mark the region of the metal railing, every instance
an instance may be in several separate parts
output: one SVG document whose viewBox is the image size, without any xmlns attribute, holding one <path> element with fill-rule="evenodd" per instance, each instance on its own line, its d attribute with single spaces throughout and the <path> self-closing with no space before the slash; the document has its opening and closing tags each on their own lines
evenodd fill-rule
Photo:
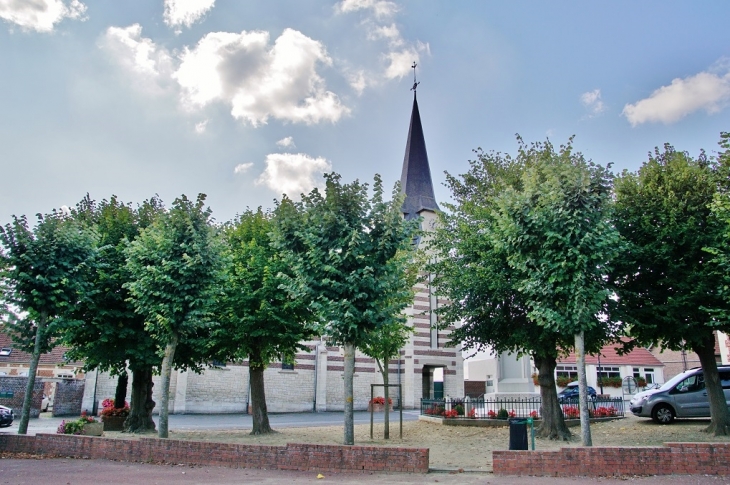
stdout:
<svg viewBox="0 0 730 485">
<path fill-rule="evenodd" d="M 437 417 L 455 418 L 494 419 L 525 418 L 530 417 L 538 419 L 541 417 L 541 398 L 486 400 L 482 398 L 467 398 L 421 399 L 421 415 Z M 589 400 L 589 413 L 591 417 L 623 417 L 625 413 L 624 400 L 620 398 L 598 398 Z M 559 402 L 565 419 L 579 419 L 579 408 L 578 399 L 571 399 Z"/>
</svg>

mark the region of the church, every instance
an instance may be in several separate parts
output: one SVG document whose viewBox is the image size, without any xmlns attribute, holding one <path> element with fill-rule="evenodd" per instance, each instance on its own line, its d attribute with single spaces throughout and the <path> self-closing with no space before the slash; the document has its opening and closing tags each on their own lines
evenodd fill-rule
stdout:
<svg viewBox="0 0 730 485">
<path fill-rule="evenodd" d="M 406 311 L 409 323 L 416 329 L 397 359 L 391 361 L 389 383 L 402 385 L 402 406 L 406 409 L 420 408 L 420 398 L 464 397 L 463 360 L 461 347 L 448 347 L 450 329 L 438 330 L 435 310 L 441 305 L 428 280 L 416 285 L 414 302 Z M 264 377 L 268 412 L 311 412 L 340 411 L 344 409 L 344 360 L 342 348 L 330 345 L 323 339 L 304 343 L 310 350 L 296 354 L 294 364 L 273 363 L 266 369 Z M 173 372 L 170 385 L 169 413 L 246 413 L 250 403 L 248 361 L 234 363 L 213 363 L 200 374 L 187 371 Z M 427 232 L 435 223 L 439 209 L 435 196 L 414 82 L 414 95 L 401 178 L 401 186 L 406 195 L 402 210 L 405 218 L 422 217 L 422 228 Z M 356 356 L 354 383 L 355 410 L 367 410 L 371 392 L 371 384 L 382 384 L 382 377 L 374 360 L 358 352 Z M 114 395 L 117 378 L 93 371 L 87 374 L 82 409 L 92 409 L 94 400 L 100 401 Z M 153 398 L 158 405 L 161 401 L 159 379 L 156 375 Z M 390 390 L 394 404 L 398 405 L 397 389 Z M 383 396 L 382 387 L 376 389 L 376 396 Z M 416 243 L 423 247 L 423 240 Z"/>
</svg>

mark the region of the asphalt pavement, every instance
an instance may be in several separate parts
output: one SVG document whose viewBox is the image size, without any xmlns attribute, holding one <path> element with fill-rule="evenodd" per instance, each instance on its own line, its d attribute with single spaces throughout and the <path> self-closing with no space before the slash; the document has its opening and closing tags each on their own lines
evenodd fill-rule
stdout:
<svg viewBox="0 0 730 485">
<path fill-rule="evenodd" d="M 226 429 L 226 430 L 247 429 L 252 429 L 252 416 L 245 414 L 171 414 L 168 421 L 169 429 L 182 431 Z M 322 412 L 318 413 L 269 413 L 270 424 L 274 428 L 330 426 L 342 425 L 344 421 L 343 412 Z M 42 413 L 40 417 L 29 420 L 28 434 L 45 433 L 55 433 L 61 422 L 65 419 L 75 419 L 75 417 L 52 417 L 50 413 Z M 355 424 L 370 424 L 370 413 L 362 411 L 354 413 Z M 419 414 L 418 410 L 403 410 L 403 421 L 416 421 Z M 15 421 L 9 428 L 0 428 L 0 433 L 17 433 L 18 428 L 19 416 L 17 416 Z M 391 415 L 391 423 L 398 423 L 399 413 L 395 410 Z M 155 415 L 152 420 L 159 424 L 159 416 Z"/>
</svg>

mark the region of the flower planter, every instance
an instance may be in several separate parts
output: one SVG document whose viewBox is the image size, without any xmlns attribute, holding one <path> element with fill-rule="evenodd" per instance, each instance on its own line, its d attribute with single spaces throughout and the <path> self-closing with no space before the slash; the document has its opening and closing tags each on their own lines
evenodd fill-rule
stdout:
<svg viewBox="0 0 730 485">
<path fill-rule="evenodd" d="M 86 423 L 83 428 L 82 434 L 88 436 L 102 436 L 104 429 L 104 423 L 93 422 L 95 423 Z"/>
<path fill-rule="evenodd" d="M 127 416 L 102 416 L 103 429 L 106 431 L 123 431 L 123 426 Z"/>
<path fill-rule="evenodd" d="M 384 412 L 385 405 L 383 404 L 369 404 L 368 409 L 368 411 L 377 412 Z M 389 410 L 389 411 L 393 411 L 393 406 L 391 403 Z"/>
</svg>

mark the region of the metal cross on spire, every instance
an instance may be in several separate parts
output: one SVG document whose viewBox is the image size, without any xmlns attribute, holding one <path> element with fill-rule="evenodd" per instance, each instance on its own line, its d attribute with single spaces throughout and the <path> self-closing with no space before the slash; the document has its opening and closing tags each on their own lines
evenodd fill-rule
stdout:
<svg viewBox="0 0 730 485">
<path fill-rule="evenodd" d="M 416 82 L 416 71 L 417 63 L 414 61 L 412 66 L 411 67 L 414 71 L 414 83 L 411 89 L 414 93 L 415 94 L 418 84 L 420 84 L 420 82 Z"/>
</svg>

